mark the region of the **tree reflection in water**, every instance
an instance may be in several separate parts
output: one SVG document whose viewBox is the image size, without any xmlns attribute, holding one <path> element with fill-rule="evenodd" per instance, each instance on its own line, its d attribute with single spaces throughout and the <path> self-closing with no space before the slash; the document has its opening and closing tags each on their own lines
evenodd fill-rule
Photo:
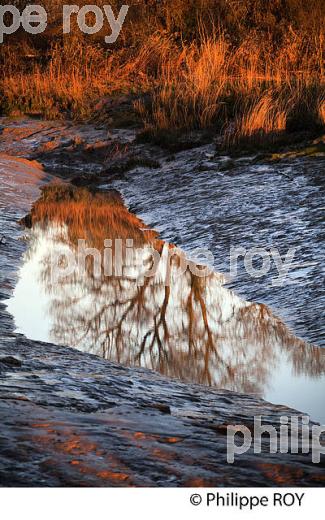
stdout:
<svg viewBox="0 0 325 520">
<path fill-rule="evenodd" d="M 42 250 L 42 284 L 48 295 L 52 342 L 69 345 L 125 365 L 146 367 L 179 379 L 247 393 L 264 394 L 280 364 L 287 362 L 294 373 L 315 377 L 324 373 L 325 366 L 323 352 L 294 337 L 282 321 L 273 315 L 265 305 L 245 302 L 224 286 L 224 277 L 216 272 L 204 277 L 195 276 L 189 269 L 182 276 L 178 276 L 179 260 L 176 256 L 171 260 L 170 283 L 167 287 L 165 282 L 169 245 L 162 242 L 154 231 L 147 229 L 143 222 L 128 211 L 117 193 L 92 193 L 88 190 L 59 185 L 46 188 L 24 223 L 32 227 L 29 254 L 30 259 Z M 52 286 L 50 251 L 77 250 L 77 239 L 85 239 L 88 247 L 104 252 L 104 239 L 133 239 L 135 246 L 145 248 L 153 247 L 162 254 L 157 276 L 144 279 L 142 286 L 130 275 L 94 278 L 92 259 L 88 258 L 84 275 L 76 272 Z M 128 272 L 140 273 L 143 268 L 139 260 L 128 264 Z"/>
</svg>

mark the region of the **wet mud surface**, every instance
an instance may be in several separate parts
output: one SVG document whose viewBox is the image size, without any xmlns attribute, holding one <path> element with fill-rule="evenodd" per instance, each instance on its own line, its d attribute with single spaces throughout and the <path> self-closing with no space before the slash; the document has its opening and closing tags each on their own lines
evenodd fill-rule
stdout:
<svg viewBox="0 0 325 520">
<path fill-rule="evenodd" d="M 267 439 L 263 440 L 263 453 L 255 456 L 251 449 L 232 465 L 226 464 L 226 425 L 243 424 L 252 430 L 254 414 L 263 416 L 263 423 L 279 426 L 280 417 L 297 413 L 283 406 L 272 405 L 256 397 L 231 391 L 211 389 L 201 385 L 185 384 L 142 368 L 127 368 L 79 350 L 31 340 L 14 332 L 15 324 L 6 309 L 5 301 L 11 296 L 17 281 L 17 273 L 27 246 L 24 230 L 16 222 L 29 212 L 32 204 L 39 196 L 39 187 L 50 180 L 47 175 L 29 165 L 34 170 L 25 175 L 34 182 L 26 181 L 19 187 L 15 185 L 16 173 L 12 174 L 12 185 L 8 189 L 8 196 L 1 200 L 0 294 L 0 413 L 2 424 L 0 435 L 0 485 L 5 486 L 284 486 L 319 486 L 324 484 L 324 461 L 319 465 L 312 464 L 310 455 L 271 455 L 266 452 Z M 2 169 L 8 178 L 8 157 L 2 159 Z M 19 168 L 19 176 L 24 175 L 26 164 Z"/>
<path fill-rule="evenodd" d="M 267 274 L 254 278 L 245 269 L 244 259 L 240 254 L 237 264 L 237 274 L 231 279 L 229 287 L 234 288 L 244 299 L 266 304 L 289 325 L 296 335 L 307 341 L 319 346 L 325 346 L 324 319 L 324 269 L 323 265 L 324 249 L 324 193 L 325 155 L 279 161 L 259 162 L 256 158 L 234 159 L 217 156 L 212 145 L 181 153 L 162 163 L 162 169 L 156 172 L 140 169 L 127 173 L 124 179 L 116 180 L 108 184 L 121 192 L 130 208 L 148 224 L 159 231 L 163 239 L 176 244 L 189 254 L 197 248 L 206 249 L 212 253 L 216 270 L 226 275 L 230 273 L 231 249 L 236 248 L 249 252 L 253 248 L 257 248 L 269 254 L 274 247 L 283 261 L 290 250 L 294 253 L 293 261 L 283 283 L 278 285 L 279 273 L 273 257 Z M 262 267 L 260 262 L 252 265 L 259 271 Z"/>
<path fill-rule="evenodd" d="M 189 261 L 181 250 L 172 257 L 174 249 L 126 208 L 120 196 L 115 192 L 92 192 L 87 189 L 61 185 L 46 186 L 25 220 L 28 230 L 28 246 L 19 273 L 19 278 L 12 297 L 8 302 L 8 310 L 14 317 L 17 331 L 34 340 L 74 347 L 124 365 L 149 368 L 168 376 L 187 382 L 254 395 L 276 404 L 288 405 L 310 415 L 311 419 L 325 424 L 323 393 L 325 385 L 325 350 L 310 345 L 295 337 L 290 330 L 267 306 L 243 300 L 225 286 L 225 279 L 221 274 L 204 269 Z M 101 267 L 98 273 L 90 255 L 86 258 L 79 245 L 79 240 L 84 240 L 85 251 L 96 252 L 96 265 Z M 69 258 L 70 268 L 61 268 L 61 258 L 63 263 Z M 26 306 L 29 294 L 33 295 L 33 305 Z M 110 240 L 111 248 L 104 247 L 106 239 Z M 157 261 L 153 262 L 153 253 L 158 255 Z M 125 247 L 132 240 L 132 248 Z M 84 264 L 77 259 L 85 257 Z"/>
<path fill-rule="evenodd" d="M 226 463 L 227 436 L 226 425 L 239 423 L 251 428 L 253 415 L 263 414 L 263 423 L 279 425 L 279 415 L 290 414 L 288 409 L 276 407 L 243 395 L 219 391 L 210 391 L 201 386 L 186 385 L 167 379 L 149 371 L 123 368 L 89 355 L 51 345 L 32 342 L 23 338 L 7 336 L 1 339 L 0 378 L 0 411 L 2 423 L 0 438 L 0 484 L 7 486 L 219 486 L 286 486 L 323 485 L 324 466 L 313 465 L 308 455 L 271 455 L 266 453 L 267 439 L 263 445 L 263 454 L 254 455 L 251 450 L 232 465 Z"/>
</svg>

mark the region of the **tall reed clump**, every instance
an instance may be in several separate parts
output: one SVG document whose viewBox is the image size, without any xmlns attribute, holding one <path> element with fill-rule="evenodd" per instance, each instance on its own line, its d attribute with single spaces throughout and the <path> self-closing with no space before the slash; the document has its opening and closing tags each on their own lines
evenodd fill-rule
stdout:
<svg viewBox="0 0 325 520">
<path fill-rule="evenodd" d="M 222 97 L 227 81 L 227 52 L 228 46 L 224 38 L 216 40 L 207 40 L 199 46 L 194 44 L 184 45 L 179 52 L 174 50 L 166 56 L 161 68 L 156 87 L 151 98 L 151 106 L 137 105 L 148 129 L 166 130 L 170 129 L 179 130 L 188 130 L 194 128 L 207 128 L 217 122 L 217 118 L 221 113 L 223 108 Z"/>
<path fill-rule="evenodd" d="M 242 114 L 234 120 L 233 124 L 228 127 L 224 133 L 224 141 L 227 146 L 253 141 L 257 143 L 266 139 L 273 140 L 280 136 L 286 130 L 287 118 L 286 107 L 282 107 L 271 91 L 268 90 L 259 96 L 255 95 L 255 99 L 248 103 L 241 110 Z"/>
<path fill-rule="evenodd" d="M 281 142 L 285 143 L 291 141 L 293 134 L 303 136 L 309 134 L 318 133 L 325 130 L 325 121 L 322 113 L 324 86 L 313 79 L 302 78 L 294 78 L 290 81 L 276 82 L 268 82 L 266 89 L 264 84 L 255 87 L 245 101 L 241 101 L 236 108 L 236 114 L 234 118 L 225 129 L 223 136 L 223 142 L 228 147 L 249 144 L 257 145 L 267 143 Z"/>
<path fill-rule="evenodd" d="M 235 48 L 228 43 L 225 35 L 221 33 L 217 36 L 203 39 L 200 46 L 183 44 L 181 51 L 171 53 L 164 62 L 156 89 L 147 105 L 137 103 L 137 108 L 145 122 L 147 132 L 158 135 L 162 131 L 200 129 L 209 129 L 219 133 L 225 146 L 230 146 L 251 142 L 257 144 L 266 140 L 273 141 L 280 139 L 287 131 L 291 132 L 319 130 L 324 126 L 324 78 L 320 57 L 322 49 L 318 47 L 319 56 L 314 54 L 315 48 L 308 50 L 310 59 L 306 59 L 306 45 L 304 39 L 294 34 L 275 55 L 257 42 L 247 40 L 239 47 Z"/>
</svg>

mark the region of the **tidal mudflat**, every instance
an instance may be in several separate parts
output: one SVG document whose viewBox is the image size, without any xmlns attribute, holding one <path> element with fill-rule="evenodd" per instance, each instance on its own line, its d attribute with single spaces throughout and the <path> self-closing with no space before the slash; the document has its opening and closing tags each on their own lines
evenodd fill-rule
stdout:
<svg viewBox="0 0 325 520">
<path fill-rule="evenodd" d="M 235 466 L 226 464 L 226 426 L 232 424 L 244 424 L 252 428 L 254 415 L 262 415 L 265 422 L 279 427 L 280 416 L 307 414 L 316 422 L 324 422 L 322 401 L 325 365 L 320 328 L 321 279 L 318 272 L 321 252 L 321 185 L 322 157 L 299 159 L 300 163 L 256 164 L 250 158 L 230 164 L 229 159 L 214 156 L 209 146 L 167 157 L 158 149 L 155 158 L 164 174 L 159 184 L 157 164 L 140 163 L 141 146 L 135 149 L 139 160 L 110 172 L 89 159 L 90 151 L 66 138 L 56 147 L 42 145 L 45 167 L 7 155 L 1 157 L 1 309 L 0 403 L 3 422 L 0 444 L 0 479 L 2 485 L 196 486 L 201 485 L 321 485 L 324 466 L 312 464 L 309 455 L 269 455 L 264 445 L 262 456 L 249 451 Z M 163 253 L 174 242 L 190 254 L 191 245 L 211 244 L 219 265 L 207 278 L 196 279 L 189 273 L 176 277 L 177 264 L 172 265 L 171 282 L 167 288 L 159 275 L 140 286 L 126 277 L 95 280 L 90 269 L 82 279 L 74 274 L 52 288 L 47 262 L 51 251 L 74 250 L 77 238 L 86 238 L 90 246 L 100 248 L 104 239 L 131 238 L 144 247 L 152 246 Z M 240 236 L 244 226 L 251 241 L 267 232 L 284 247 L 297 243 L 306 256 L 307 287 L 292 283 L 300 274 L 298 265 L 288 287 L 276 290 L 263 280 L 251 284 L 242 274 L 229 286 L 224 278 L 226 237 Z M 21 155 L 39 159 L 38 143 L 50 129 L 44 126 L 33 145 L 21 139 L 9 145 L 11 154 L 20 147 Z M 240 172 L 246 184 L 232 197 L 228 185 L 237 183 Z M 71 165 L 62 166 L 68 147 L 78 147 Z M 172 197 L 164 181 L 179 186 L 178 197 Z M 123 133 L 117 139 L 130 143 L 130 135 Z M 253 185 L 258 181 L 261 189 L 253 197 Z M 285 233 L 279 235 L 286 214 Z M 129 266 L 134 273 L 141 267 L 136 264 Z M 314 294 L 307 306 L 306 293 Z M 197 190 L 197 178 L 204 188 Z M 180 187 L 180 168 L 184 180 Z"/>
</svg>

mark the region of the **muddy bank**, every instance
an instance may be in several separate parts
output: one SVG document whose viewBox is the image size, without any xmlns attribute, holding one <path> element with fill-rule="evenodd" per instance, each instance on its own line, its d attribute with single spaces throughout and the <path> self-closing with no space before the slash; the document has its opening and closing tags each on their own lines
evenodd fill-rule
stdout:
<svg viewBox="0 0 325 520">
<path fill-rule="evenodd" d="M 287 405 L 309 414 L 312 420 L 325 423 L 323 392 L 325 385 L 325 350 L 310 345 L 296 337 L 279 317 L 275 316 L 267 306 L 244 300 L 225 286 L 225 277 L 220 273 L 198 266 L 178 249 L 178 255 L 170 256 L 174 249 L 135 215 L 128 211 L 118 193 L 114 191 L 94 191 L 69 185 L 46 186 L 24 221 L 28 228 L 28 245 L 19 274 L 19 279 L 7 308 L 15 320 L 17 331 L 32 340 L 73 347 L 125 366 L 149 368 L 187 383 L 195 383 L 261 397 L 272 403 Z M 30 293 L 35 297 L 33 305 L 25 307 Z M 68 261 L 73 270 L 59 267 L 64 262 Z M 91 256 L 84 256 L 87 252 L 96 252 L 95 265 Z M 84 254 L 78 243 L 84 239 Z M 76 259 L 85 257 L 85 264 Z M 153 262 L 153 252 L 159 258 Z M 108 240 L 111 247 L 104 247 Z"/>
<path fill-rule="evenodd" d="M 248 396 L 231 392 L 208 390 L 202 386 L 188 385 L 162 377 L 148 370 L 128 369 L 75 350 L 31 341 L 12 332 L 13 324 L 1 304 L 0 322 L 8 327 L 5 333 L 1 332 L 0 383 L 0 412 L 2 423 L 0 438 L 0 485 L 5 486 L 266 486 L 323 486 L 324 465 L 313 465 L 308 455 L 271 455 L 267 453 L 267 439 L 263 443 L 263 453 L 255 456 L 251 450 L 232 465 L 226 463 L 227 436 L 226 425 L 243 424 L 252 429 L 254 415 L 263 415 L 263 423 L 279 426 L 280 416 L 295 413 L 287 408 L 275 406 Z"/>
<path fill-rule="evenodd" d="M 0 438 L 0 482 L 2 486 L 262 486 L 317 486 L 323 484 L 324 466 L 313 465 L 308 455 L 267 455 L 267 441 L 263 442 L 263 455 L 254 455 L 251 450 L 232 465 L 226 464 L 226 425 L 240 423 L 252 428 L 253 415 L 263 415 L 263 422 L 279 426 L 279 416 L 294 413 L 284 407 L 280 408 L 244 395 L 219 391 L 210 391 L 201 386 L 186 385 L 167 379 L 147 370 L 127 369 L 74 350 L 30 341 L 9 332 L 1 336 L 0 381 L 0 412 L 2 423 Z M 1 323 L 5 313 L 1 308 Z"/>
<path fill-rule="evenodd" d="M 163 151 L 157 146 L 140 145 L 135 142 L 136 134 L 135 130 L 123 129 L 108 130 L 105 125 L 80 124 L 54 121 L 45 121 L 29 119 L 19 119 L 0 118 L 0 153 L 36 160 L 42 163 L 47 172 L 79 185 L 97 185 L 104 180 L 120 177 L 123 173 L 140 165 L 155 169 L 160 166 L 159 157 L 164 155 Z"/>
<path fill-rule="evenodd" d="M 251 430 L 254 415 L 263 415 L 263 422 L 279 426 L 279 416 L 295 414 L 294 410 L 269 404 L 258 398 L 232 392 L 211 390 L 199 385 L 184 384 L 144 369 L 129 369 L 76 350 L 30 340 L 15 333 L 12 319 L 2 301 L 0 308 L 0 413 L 2 420 L 0 439 L 0 484 L 10 486 L 214 486 L 237 486 L 282 485 L 317 486 L 323 484 L 324 465 L 312 465 L 310 455 L 271 455 L 266 452 L 267 441 L 263 441 L 263 455 L 254 455 L 250 450 L 233 465 L 226 464 L 226 443 L 225 426 L 231 424 L 246 424 Z M 35 174 L 36 181 L 15 185 L 16 175 L 13 171 L 10 190 L 13 199 L 3 200 L 1 207 L 1 223 L 5 240 L 0 246 L 1 300 L 8 298 L 14 289 L 19 264 L 26 247 L 23 231 L 16 222 L 27 213 L 39 194 L 38 187 L 48 180 L 43 174 Z M 7 183 L 9 178 L 7 165 L 4 170 Z M 24 169 L 18 166 L 19 178 Z"/>
</svg>

